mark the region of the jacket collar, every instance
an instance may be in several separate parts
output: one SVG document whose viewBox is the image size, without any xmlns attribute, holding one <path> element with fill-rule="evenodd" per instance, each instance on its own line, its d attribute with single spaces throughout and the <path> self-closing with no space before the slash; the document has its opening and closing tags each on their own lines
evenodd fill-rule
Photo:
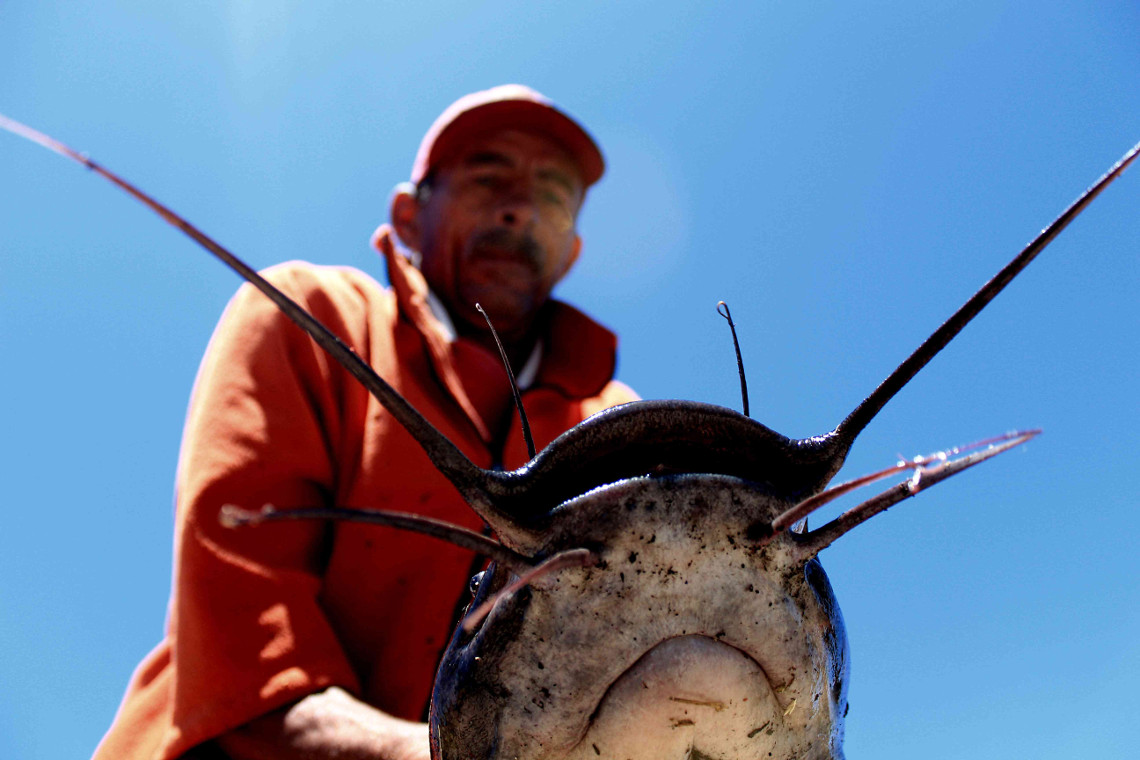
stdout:
<svg viewBox="0 0 1140 760">
<path fill-rule="evenodd" d="M 521 392 L 528 389 L 534 384 L 541 361 L 543 350 L 543 341 L 539 339 L 527 359 L 520 368 L 515 368 L 516 382 Z M 429 287 L 426 296 L 427 303 L 443 330 L 446 338 L 449 342 L 456 340 L 458 334 L 451 317 L 443 303 Z"/>
</svg>

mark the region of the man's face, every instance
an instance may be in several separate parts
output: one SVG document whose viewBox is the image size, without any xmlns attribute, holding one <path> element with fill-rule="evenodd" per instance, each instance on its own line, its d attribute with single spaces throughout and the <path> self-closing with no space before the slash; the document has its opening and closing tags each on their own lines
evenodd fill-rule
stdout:
<svg viewBox="0 0 1140 760">
<path fill-rule="evenodd" d="M 479 331 L 487 329 L 474 304 L 481 303 L 499 332 L 508 340 L 523 336 L 553 288 L 576 260 L 580 245 L 574 224 L 585 192 L 575 164 L 561 145 L 540 134 L 505 129 L 471 141 L 462 151 L 436 168 L 430 195 L 419 204 L 416 223 L 421 264 L 426 280 L 456 318 Z"/>
</svg>

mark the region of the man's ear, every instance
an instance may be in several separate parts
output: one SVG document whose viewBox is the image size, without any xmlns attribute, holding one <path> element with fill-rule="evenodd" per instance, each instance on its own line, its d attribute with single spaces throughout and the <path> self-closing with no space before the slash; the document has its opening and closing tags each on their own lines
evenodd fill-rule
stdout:
<svg viewBox="0 0 1140 760">
<path fill-rule="evenodd" d="M 421 250 L 421 242 L 419 220 L 419 214 L 420 206 L 415 194 L 415 187 L 409 183 L 400 183 L 393 192 L 390 203 L 390 222 L 401 242 L 405 247 L 417 252 Z"/>
</svg>

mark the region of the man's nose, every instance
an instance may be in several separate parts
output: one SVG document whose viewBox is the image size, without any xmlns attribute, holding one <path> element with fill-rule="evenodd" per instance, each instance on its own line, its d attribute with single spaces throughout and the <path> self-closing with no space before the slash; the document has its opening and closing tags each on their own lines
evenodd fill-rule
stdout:
<svg viewBox="0 0 1140 760">
<path fill-rule="evenodd" d="M 501 199 L 498 210 L 499 222 L 506 227 L 516 229 L 523 229 L 532 225 L 535 221 L 538 213 L 537 204 L 537 196 L 533 188 L 517 186 L 511 188 Z"/>
</svg>

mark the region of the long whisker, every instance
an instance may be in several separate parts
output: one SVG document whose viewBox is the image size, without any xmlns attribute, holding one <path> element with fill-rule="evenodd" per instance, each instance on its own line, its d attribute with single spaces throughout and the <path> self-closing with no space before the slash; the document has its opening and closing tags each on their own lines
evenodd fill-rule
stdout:
<svg viewBox="0 0 1140 760">
<path fill-rule="evenodd" d="M 1055 238 L 1098 195 L 1132 163 L 1140 152 L 1138 143 L 1047 227 L 1008 264 L 1003 268 L 928 338 L 881 383 L 836 429 L 834 434 L 842 447 L 849 448 L 854 439 L 892 397 L 908 382 L 943 348 Z"/>
<path fill-rule="evenodd" d="M 1040 431 L 1034 430 L 1019 434 L 1007 441 L 966 455 L 958 459 L 937 462 L 918 467 L 911 478 L 845 512 L 834 520 L 821 527 L 802 536 L 796 535 L 800 547 L 799 556 L 803 561 L 807 561 L 852 529 L 899 502 L 914 496 L 923 490 L 984 461 L 1024 443 L 1036 436 Z"/>
<path fill-rule="evenodd" d="M 470 505 L 486 519 L 492 516 L 496 529 L 502 531 L 505 517 L 494 504 L 489 490 L 494 488 L 494 475 L 477 467 L 451 442 L 333 333 L 304 309 L 240 259 L 179 215 L 132 184 L 54 138 L 0 114 L 0 127 L 80 163 L 124 190 L 210 252 L 273 301 L 285 315 L 302 329 L 365 387 L 416 440 L 437 468 L 454 484 Z"/>
<path fill-rule="evenodd" d="M 852 491 L 908 469 L 912 469 L 918 467 L 903 460 L 895 465 L 832 487 L 820 493 L 805 499 L 773 520 L 771 526 L 771 535 L 774 536 L 788 529 L 826 504 Z"/>
<path fill-rule="evenodd" d="M 953 457 L 965 452 L 1007 441 L 1035 436 L 1040 433 L 1040 428 L 1026 431 L 1016 431 L 1000 435 L 907 460 L 901 457 L 895 465 L 832 487 L 805 499 L 773 520 L 771 530 L 774 535 L 786 530 L 821 507 L 852 491 L 869 484 L 906 470 L 915 470 L 946 462 Z"/>
<path fill-rule="evenodd" d="M 463 527 L 425 516 L 382 510 L 354 509 L 335 507 L 278 509 L 268 504 L 258 511 L 245 509 L 232 505 L 224 505 L 219 512 L 219 523 L 230 528 L 291 520 L 336 520 L 374 524 L 430 536 L 453 544 L 507 565 L 517 572 L 525 573 L 534 567 L 534 561 L 512 550 L 491 538 Z"/>
<path fill-rule="evenodd" d="M 743 365 L 741 352 L 734 323 L 728 306 L 725 301 L 719 301 L 717 305 L 717 311 L 727 321 L 730 328 L 737 360 L 742 399 L 742 412 L 744 416 L 750 417 L 749 406 L 749 399 L 745 373 Z"/>
<path fill-rule="evenodd" d="M 520 419 L 523 434 L 528 451 L 529 458 L 533 459 L 536 454 L 535 446 L 529 423 L 521 398 L 515 375 L 511 366 L 504 348 L 499 336 L 486 312 L 480 304 L 476 302 L 475 307 L 484 318 L 498 348 L 502 362 L 507 374 L 515 403 Z"/>
</svg>

